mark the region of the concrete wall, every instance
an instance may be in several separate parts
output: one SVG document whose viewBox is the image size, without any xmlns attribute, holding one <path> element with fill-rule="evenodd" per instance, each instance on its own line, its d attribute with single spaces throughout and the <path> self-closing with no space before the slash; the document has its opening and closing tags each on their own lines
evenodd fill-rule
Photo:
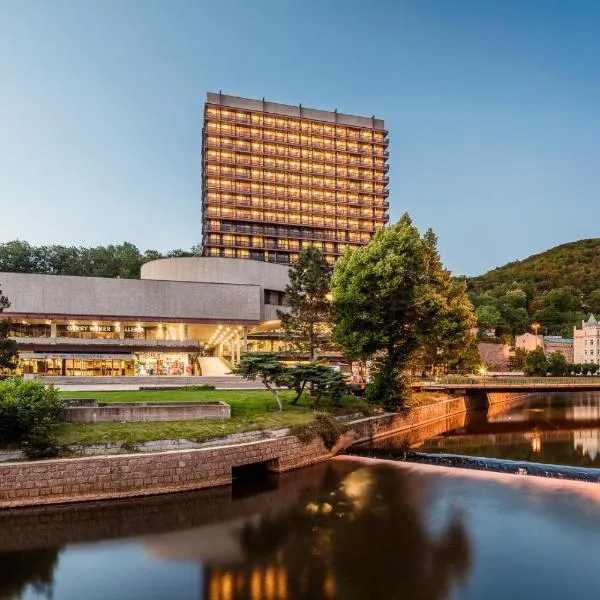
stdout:
<svg viewBox="0 0 600 600">
<path fill-rule="evenodd" d="M 257 285 L 265 289 L 284 291 L 288 281 L 289 267 L 266 262 L 243 259 L 208 257 L 185 257 L 161 259 L 144 264 L 141 269 L 141 278 L 145 280 L 160 280 L 198 282 L 213 282 L 234 284 Z"/>
<path fill-rule="evenodd" d="M 77 406 L 65 408 L 61 419 L 68 422 L 91 423 L 114 422 L 147 422 L 170 421 L 181 421 L 207 419 L 230 419 L 230 406 L 222 401 L 214 403 L 188 403 L 161 405 L 153 404 L 141 405 L 132 403 L 114 404 L 103 406 Z"/>
<path fill-rule="evenodd" d="M 281 472 L 313 464 L 327 459 L 340 450 L 352 444 L 392 434 L 441 419 L 445 419 L 475 407 L 466 398 L 457 398 L 448 401 L 416 409 L 406 416 L 394 414 L 362 419 L 352 423 L 349 430 L 330 453 L 318 438 L 306 444 L 291 436 L 223 447 L 147 454 L 64 459 L 20 463 L 0 464 L 0 508 L 148 495 L 227 485 L 232 481 L 232 467 L 269 460 L 271 470 Z"/>
<path fill-rule="evenodd" d="M 4 294 L 8 297 L 12 305 L 6 312 L 10 314 L 86 316 L 94 317 L 155 319 L 166 318 L 175 319 L 257 321 L 261 320 L 262 292 L 259 285 L 235 285 L 219 283 L 198 283 L 186 282 L 118 279 L 30 274 L 0 273 L 0 280 Z M 247 264 L 252 261 L 242 261 Z"/>
</svg>

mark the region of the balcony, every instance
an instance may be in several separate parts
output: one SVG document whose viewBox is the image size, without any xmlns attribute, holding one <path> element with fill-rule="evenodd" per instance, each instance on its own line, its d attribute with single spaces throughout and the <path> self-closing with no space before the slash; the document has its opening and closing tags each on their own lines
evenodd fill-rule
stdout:
<svg viewBox="0 0 600 600">
<path fill-rule="evenodd" d="M 287 141 L 275 140 L 269 142 L 275 144 L 279 143 L 280 151 L 266 149 L 264 148 L 260 151 L 253 149 L 250 141 L 239 144 L 224 141 L 220 134 L 216 133 L 213 135 L 220 136 L 218 140 L 212 141 L 205 137 L 204 144 L 207 148 L 230 149 L 240 152 L 246 152 L 255 155 L 287 157 L 296 158 L 303 158 L 300 149 L 305 148 L 317 148 L 334 152 L 341 152 L 348 154 L 373 157 L 389 156 L 389 152 L 381 148 L 375 148 L 368 151 L 358 150 L 348 150 L 331 146 L 326 146 L 322 144 L 304 144 Z M 345 164 L 347 163 L 334 158 L 331 160 L 318 160 L 318 162 L 323 162 L 331 164 Z M 232 134 L 225 137 L 245 140 L 249 139 L 245 136 L 237 136 Z M 347 164 L 360 164 L 360 160 L 357 159 L 352 161 L 348 161 Z M 252 138 L 254 141 L 263 143 L 261 139 Z M 312 158 L 304 157 L 308 160 L 313 160 Z M 299 148 L 295 152 L 294 148 Z"/>
<path fill-rule="evenodd" d="M 280 126 L 275 120 L 271 121 L 265 122 L 262 113 L 253 113 L 260 117 L 254 119 L 245 117 L 206 115 L 207 129 L 216 125 L 217 129 L 212 131 L 218 133 L 219 122 L 236 123 L 242 125 L 250 125 L 263 131 L 277 131 L 285 134 L 289 133 L 323 137 L 334 140 L 345 140 L 360 141 L 364 143 L 386 143 L 388 132 L 384 130 L 365 128 L 361 128 L 358 132 L 347 128 L 345 136 L 323 129 L 313 131 L 312 128 L 301 127 L 301 123 L 313 122 L 315 121 L 302 119 L 297 121 L 287 121 L 287 126 Z M 383 132 L 383 139 L 374 139 L 372 135 L 372 131 Z M 342 123 L 341 127 L 352 127 Z"/>
</svg>

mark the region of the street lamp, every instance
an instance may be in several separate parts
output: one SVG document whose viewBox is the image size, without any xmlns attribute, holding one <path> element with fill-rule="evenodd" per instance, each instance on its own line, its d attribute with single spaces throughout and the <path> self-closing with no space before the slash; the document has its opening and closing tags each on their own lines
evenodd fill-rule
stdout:
<svg viewBox="0 0 600 600">
<path fill-rule="evenodd" d="M 538 331 L 540 327 L 540 324 L 536 322 L 532 324 L 531 327 L 534 331 L 534 333 L 536 336 L 537 338 Z"/>
<path fill-rule="evenodd" d="M 485 377 L 487 370 L 485 366 L 481 366 L 479 370 L 479 372 L 483 379 L 483 384 L 485 384 Z"/>
</svg>

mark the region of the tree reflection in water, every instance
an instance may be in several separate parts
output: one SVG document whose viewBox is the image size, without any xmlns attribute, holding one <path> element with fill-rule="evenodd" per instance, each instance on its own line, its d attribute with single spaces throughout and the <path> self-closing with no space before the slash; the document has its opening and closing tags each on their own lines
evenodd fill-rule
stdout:
<svg viewBox="0 0 600 600">
<path fill-rule="evenodd" d="M 330 467 L 320 489 L 307 491 L 297 504 L 282 514 L 248 523 L 240 538 L 245 557 L 244 566 L 208 568 L 206 600 L 283 599 L 322 599 L 337 598 L 347 600 L 409 599 L 440 600 L 448 597 L 453 586 L 466 582 L 470 567 L 470 544 L 460 515 L 454 514 L 438 534 L 431 533 L 424 524 L 415 487 L 415 480 L 402 470 L 384 465 L 361 467 L 349 472 L 345 465 L 339 463 Z"/>
<path fill-rule="evenodd" d="M 0 553 L 0 600 L 18 599 L 28 586 L 32 586 L 39 594 L 51 599 L 52 593 L 54 571 L 58 563 L 59 549 L 45 549 L 40 550 L 5 553 Z"/>
</svg>

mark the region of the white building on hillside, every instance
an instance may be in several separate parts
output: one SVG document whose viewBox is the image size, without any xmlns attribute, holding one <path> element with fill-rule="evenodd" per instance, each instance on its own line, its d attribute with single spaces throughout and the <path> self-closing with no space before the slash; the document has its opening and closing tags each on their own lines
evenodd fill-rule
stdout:
<svg viewBox="0 0 600 600">
<path fill-rule="evenodd" d="M 574 362 L 578 364 L 585 363 L 600 364 L 600 325 L 594 315 L 591 315 L 588 321 L 582 321 L 582 329 L 574 328 Z"/>
</svg>

